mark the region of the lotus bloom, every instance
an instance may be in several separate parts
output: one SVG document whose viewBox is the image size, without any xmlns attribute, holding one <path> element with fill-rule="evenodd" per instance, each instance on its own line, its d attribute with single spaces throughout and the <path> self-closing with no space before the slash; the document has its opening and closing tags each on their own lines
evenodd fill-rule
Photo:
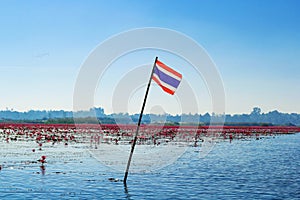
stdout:
<svg viewBox="0 0 300 200">
<path fill-rule="evenodd" d="M 45 162 L 46 164 L 46 156 L 41 156 L 41 159 L 37 160 L 41 163 L 42 163 L 42 166 Z"/>
</svg>

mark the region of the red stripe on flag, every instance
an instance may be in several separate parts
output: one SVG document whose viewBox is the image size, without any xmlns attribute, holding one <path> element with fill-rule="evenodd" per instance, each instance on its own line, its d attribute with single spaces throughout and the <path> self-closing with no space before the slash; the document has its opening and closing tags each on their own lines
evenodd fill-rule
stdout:
<svg viewBox="0 0 300 200">
<path fill-rule="evenodd" d="M 161 61 L 157 60 L 156 63 L 158 65 L 164 69 L 177 76 L 181 78 L 182 78 L 182 75 L 174 70 L 167 66 L 163 63 Z"/>
<path fill-rule="evenodd" d="M 174 95 L 175 91 L 171 90 L 168 88 L 162 85 L 159 80 L 155 77 L 153 75 L 152 79 L 166 92 L 172 95 Z"/>
</svg>

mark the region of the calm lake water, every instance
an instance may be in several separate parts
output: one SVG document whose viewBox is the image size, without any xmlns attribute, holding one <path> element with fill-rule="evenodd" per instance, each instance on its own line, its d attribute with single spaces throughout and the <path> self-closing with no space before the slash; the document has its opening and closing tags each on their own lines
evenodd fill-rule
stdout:
<svg viewBox="0 0 300 200">
<path fill-rule="evenodd" d="M 85 147 L 76 144 L 67 146 L 59 145 L 52 147 L 47 147 L 42 151 L 32 152 L 32 143 L 27 142 L 12 142 L 8 144 L 4 142 L 0 142 L 0 164 L 3 168 L 0 172 L 0 199 L 300 199 L 300 134 L 283 135 L 255 140 L 236 140 L 219 142 L 207 156 L 199 159 L 199 153 L 194 148 L 190 148 L 181 158 L 174 163 L 155 172 L 147 173 L 130 173 L 126 189 L 122 182 L 111 182 L 107 179 L 112 177 L 122 179 L 123 173 L 114 171 L 103 165 L 92 156 Z M 40 164 L 35 162 L 43 153 L 47 156 L 44 173 L 40 168 Z"/>
</svg>

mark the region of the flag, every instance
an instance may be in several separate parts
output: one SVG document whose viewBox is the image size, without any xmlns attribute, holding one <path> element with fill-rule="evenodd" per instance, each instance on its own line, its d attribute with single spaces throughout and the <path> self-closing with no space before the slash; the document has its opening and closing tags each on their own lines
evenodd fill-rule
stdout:
<svg viewBox="0 0 300 200">
<path fill-rule="evenodd" d="M 174 70 L 167 66 L 163 63 L 158 60 L 157 60 L 155 64 L 154 70 L 152 78 L 164 91 L 172 95 L 176 92 L 175 91 L 179 85 L 182 78 L 182 75 Z"/>
</svg>

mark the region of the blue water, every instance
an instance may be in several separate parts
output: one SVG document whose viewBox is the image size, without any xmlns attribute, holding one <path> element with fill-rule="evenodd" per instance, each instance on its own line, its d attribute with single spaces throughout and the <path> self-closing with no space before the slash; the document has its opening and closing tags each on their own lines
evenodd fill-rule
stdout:
<svg viewBox="0 0 300 200">
<path fill-rule="evenodd" d="M 300 133 L 291 135 L 283 135 L 255 140 L 234 140 L 230 143 L 226 141 L 218 143 L 206 157 L 199 159 L 199 152 L 195 152 L 193 148 L 189 149 L 178 161 L 156 172 L 141 174 L 129 174 L 126 188 L 122 182 L 111 182 L 107 179 L 111 177 L 122 179 L 123 173 L 115 172 L 101 164 L 83 149 L 73 150 L 69 147 L 60 146 L 47 157 L 48 161 L 44 176 L 41 171 L 38 163 L 28 163 L 43 152 L 29 153 L 29 147 L 19 148 L 20 154 L 9 154 L 0 159 L 0 163 L 3 167 L 0 173 L 0 199 L 300 199 Z M 59 154 L 55 158 L 55 153 Z"/>
</svg>

